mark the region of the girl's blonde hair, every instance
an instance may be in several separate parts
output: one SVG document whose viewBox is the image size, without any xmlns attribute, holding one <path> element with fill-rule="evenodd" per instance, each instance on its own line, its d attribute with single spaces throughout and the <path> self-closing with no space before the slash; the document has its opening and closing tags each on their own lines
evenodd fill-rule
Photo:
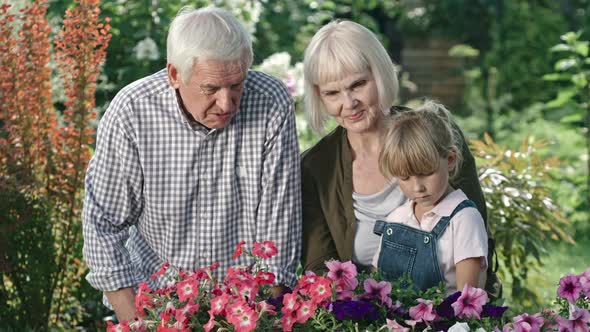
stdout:
<svg viewBox="0 0 590 332">
<path fill-rule="evenodd" d="M 460 145 L 460 135 L 452 126 L 450 113 L 443 105 L 430 101 L 426 101 L 417 110 L 400 111 L 388 119 L 386 124 L 387 128 L 383 137 L 379 160 L 379 166 L 383 175 L 388 178 L 431 174 L 438 169 L 441 158 L 447 158 L 450 152 L 456 153 L 456 162 L 454 167 L 449 173 L 451 179 L 455 178 L 462 161 Z"/>
</svg>

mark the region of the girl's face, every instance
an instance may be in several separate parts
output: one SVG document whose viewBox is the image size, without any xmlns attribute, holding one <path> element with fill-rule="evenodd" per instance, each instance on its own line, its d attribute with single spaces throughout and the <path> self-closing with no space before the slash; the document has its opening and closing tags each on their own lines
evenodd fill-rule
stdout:
<svg viewBox="0 0 590 332">
<path fill-rule="evenodd" d="M 379 99 L 376 83 L 370 71 L 366 71 L 361 73 L 350 74 L 341 79 L 316 86 L 323 104 L 330 116 L 334 117 L 338 124 L 351 132 L 358 133 L 368 132 L 378 129 L 378 121 L 383 115 L 382 111 L 379 107 Z"/>
<path fill-rule="evenodd" d="M 401 189 L 408 198 L 412 200 L 424 210 L 427 211 L 435 207 L 452 189 L 449 183 L 449 171 L 455 167 L 456 159 L 455 153 L 451 152 L 447 158 L 440 158 L 438 169 L 434 172 L 430 174 L 419 175 L 415 175 L 407 177 L 399 178 L 399 184 Z"/>
</svg>

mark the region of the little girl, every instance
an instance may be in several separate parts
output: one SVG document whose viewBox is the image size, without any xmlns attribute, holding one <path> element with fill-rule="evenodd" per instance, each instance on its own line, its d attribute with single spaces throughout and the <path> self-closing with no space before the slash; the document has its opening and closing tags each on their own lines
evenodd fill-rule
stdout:
<svg viewBox="0 0 590 332">
<path fill-rule="evenodd" d="M 485 275 L 487 264 L 487 235 L 482 216 L 462 191 L 453 189 L 449 182 L 456 173 L 462 160 L 456 132 L 452 129 L 449 112 L 440 104 L 427 102 L 418 109 L 397 113 L 387 124 L 379 159 L 380 171 L 388 178 L 399 181 L 399 186 L 409 200 L 386 217 L 386 221 L 377 221 L 374 228 L 375 233 L 382 236 L 381 245 L 373 259 L 373 265 L 378 268 L 385 279 L 394 280 L 406 274 L 410 276 L 415 286 L 423 290 L 437 285 L 444 280 L 449 294 L 462 289 L 465 284 L 483 288 Z"/>
</svg>

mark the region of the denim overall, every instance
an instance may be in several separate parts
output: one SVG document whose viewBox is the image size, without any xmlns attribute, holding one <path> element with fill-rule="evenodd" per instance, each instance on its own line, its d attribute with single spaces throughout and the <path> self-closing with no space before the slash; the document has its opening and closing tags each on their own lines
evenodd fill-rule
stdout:
<svg viewBox="0 0 590 332">
<path fill-rule="evenodd" d="M 450 216 L 441 218 L 430 233 L 409 226 L 394 222 L 388 222 L 380 220 L 375 222 L 374 233 L 382 236 L 381 247 L 378 263 L 381 276 L 386 280 L 393 281 L 406 274 L 410 276 L 416 289 L 424 290 L 436 286 L 445 279 L 439 267 L 437 256 L 437 241 L 443 233 L 456 213 L 467 207 L 476 207 L 472 200 L 465 200 L 456 207 Z"/>
</svg>

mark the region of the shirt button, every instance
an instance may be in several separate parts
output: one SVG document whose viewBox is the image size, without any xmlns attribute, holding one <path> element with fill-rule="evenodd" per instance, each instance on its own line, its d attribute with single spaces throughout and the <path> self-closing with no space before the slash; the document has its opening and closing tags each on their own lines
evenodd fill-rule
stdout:
<svg viewBox="0 0 590 332">
<path fill-rule="evenodd" d="M 430 242 L 430 238 L 427 236 L 425 236 L 424 239 L 424 243 L 427 244 Z"/>
<path fill-rule="evenodd" d="M 201 256 L 201 258 L 207 258 L 208 256 L 208 254 L 207 253 L 203 253 L 199 256 Z"/>
</svg>

